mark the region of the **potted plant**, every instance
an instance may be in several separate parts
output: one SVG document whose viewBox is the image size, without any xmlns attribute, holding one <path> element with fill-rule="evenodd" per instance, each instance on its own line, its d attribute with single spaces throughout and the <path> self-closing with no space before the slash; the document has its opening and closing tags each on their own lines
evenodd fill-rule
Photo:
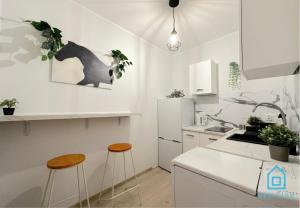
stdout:
<svg viewBox="0 0 300 208">
<path fill-rule="evenodd" d="M 253 116 L 250 116 L 247 121 L 248 124 L 252 126 L 259 126 L 262 122 L 261 118 Z"/>
<path fill-rule="evenodd" d="M 260 128 L 261 123 L 263 123 L 263 120 L 262 122 L 261 118 L 254 116 L 250 116 L 247 121 L 247 122 L 249 125 L 250 126 L 246 126 L 247 131 L 256 132 L 258 132 Z"/>
<path fill-rule="evenodd" d="M 271 158 L 277 160 L 287 162 L 289 157 L 289 148 L 295 146 L 299 144 L 299 135 L 295 132 L 292 131 L 284 125 L 280 125 L 274 124 L 260 130 L 258 137 L 264 140 L 269 146 L 270 154 Z"/>
<path fill-rule="evenodd" d="M 183 90 L 180 90 L 174 89 L 174 91 L 169 95 L 165 97 L 170 98 L 180 98 L 185 96 L 185 93 L 184 95 Z"/>
<path fill-rule="evenodd" d="M 4 108 L 3 109 L 3 114 L 6 115 L 13 115 L 15 110 L 16 104 L 19 102 L 14 98 L 10 100 L 8 99 L 3 100 L 0 104 L 0 107 Z"/>
</svg>

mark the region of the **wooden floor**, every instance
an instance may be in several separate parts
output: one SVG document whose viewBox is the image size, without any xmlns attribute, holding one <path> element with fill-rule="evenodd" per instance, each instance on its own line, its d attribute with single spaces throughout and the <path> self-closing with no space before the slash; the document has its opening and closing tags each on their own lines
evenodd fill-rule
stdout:
<svg viewBox="0 0 300 208">
<path fill-rule="evenodd" d="M 140 206 L 137 188 L 119 197 L 114 200 L 114 207 L 171 207 L 171 180 L 170 173 L 159 168 L 156 168 L 151 170 L 144 173 L 137 178 L 141 186 L 141 190 L 142 206 Z M 103 201 L 99 202 L 98 199 L 91 199 L 91 207 L 112 207 L 111 201 Z M 133 186 L 136 182 L 132 179 L 126 183 L 116 188 L 116 192 L 114 193 L 119 193 L 127 187 Z M 108 198 L 112 195 L 110 191 L 103 195 L 103 198 Z"/>
</svg>

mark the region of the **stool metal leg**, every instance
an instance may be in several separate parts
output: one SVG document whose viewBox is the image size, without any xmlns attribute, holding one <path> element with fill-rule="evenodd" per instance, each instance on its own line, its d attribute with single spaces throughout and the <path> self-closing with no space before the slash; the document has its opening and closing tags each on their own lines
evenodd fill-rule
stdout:
<svg viewBox="0 0 300 208">
<path fill-rule="evenodd" d="M 78 194 L 79 198 L 80 208 L 82 207 L 81 196 L 80 186 L 79 171 L 79 167 L 77 164 L 76 168 L 77 172 L 77 176 L 78 190 Z"/>
<path fill-rule="evenodd" d="M 140 204 L 141 207 L 142 205 L 142 203 L 140 191 L 140 186 L 138 182 L 138 180 L 136 174 L 134 163 L 131 149 L 130 152 L 132 163 L 133 171 L 136 182 L 136 184 L 138 187 L 138 193 Z"/>
<path fill-rule="evenodd" d="M 109 155 L 109 151 L 108 151 L 105 164 L 104 171 L 102 178 L 100 189 L 99 198 L 99 202 L 101 199 L 101 197 L 103 186 L 105 175 L 108 163 Z"/>
<path fill-rule="evenodd" d="M 89 198 L 87 184 L 85 174 L 84 165 L 83 162 L 81 166 L 82 166 L 82 170 L 84 182 L 86 195 L 87 205 L 88 203 L 88 208 L 90 208 Z"/>
<path fill-rule="evenodd" d="M 114 207 L 114 190 L 115 192 L 114 185 L 114 176 L 115 166 L 116 154 L 114 154 L 113 168 L 112 171 L 112 198 L 111 196 L 112 200 L 112 207 Z"/>
<path fill-rule="evenodd" d="M 124 172 L 124 180 L 125 178 L 124 182 L 126 182 L 127 179 L 126 174 L 126 169 L 125 156 L 125 152 L 123 152 L 123 158 Z M 125 186 L 125 191 L 127 189 Z"/>
<path fill-rule="evenodd" d="M 52 174 L 52 170 L 50 169 L 46 185 L 44 189 L 44 190 L 41 203 L 41 207 L 45 206 L 44 205 L 45 200 L 48 188 Z"/>
<path fill-rule="evenodd" d="M 47 207 L 51 207 L 50 206 L 52 195 L 53 189 L 55 177 L 55 172 L 57 171 L 53 170 L 53 176 L 51 185 L 50 189 L 50 193 L 48 201 Z"/>
</svg>

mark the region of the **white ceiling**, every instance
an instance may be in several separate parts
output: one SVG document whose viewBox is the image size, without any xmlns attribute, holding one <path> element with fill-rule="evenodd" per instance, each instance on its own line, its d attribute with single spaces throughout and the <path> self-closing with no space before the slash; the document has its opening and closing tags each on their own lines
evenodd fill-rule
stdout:
<svg viewBox="0 0 300 208">
<path fill-rule="evenodd" d="M 167 50 L 166 43 L 171 32 L 172 28 L 172 10 L 168 4 L 169 0 L 75 0 L 82 5 L 104 17 L 157 46 Z M 181 0 L 179 6 L 175 9 L 176 19 L 176 28 L 183 46 L 181 50 L 193 47 L 207 41 L 213 40 L 238 29 L 238 11 L 239 0 Z"/>
</svg>

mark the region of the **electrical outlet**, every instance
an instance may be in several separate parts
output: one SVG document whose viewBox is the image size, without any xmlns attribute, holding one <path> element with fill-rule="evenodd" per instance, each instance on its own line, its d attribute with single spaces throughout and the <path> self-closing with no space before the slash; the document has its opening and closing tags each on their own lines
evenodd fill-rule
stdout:
<svg viewBox="0 0 300 208">
<path fill-rule="evenodd" d="M 268 113 L 266 114 L 265 115 L 265 121 L 269 123 L 275 123 L 277 119 L 277 118 L 276 114 L 272 113 Z"/>
</svg>

